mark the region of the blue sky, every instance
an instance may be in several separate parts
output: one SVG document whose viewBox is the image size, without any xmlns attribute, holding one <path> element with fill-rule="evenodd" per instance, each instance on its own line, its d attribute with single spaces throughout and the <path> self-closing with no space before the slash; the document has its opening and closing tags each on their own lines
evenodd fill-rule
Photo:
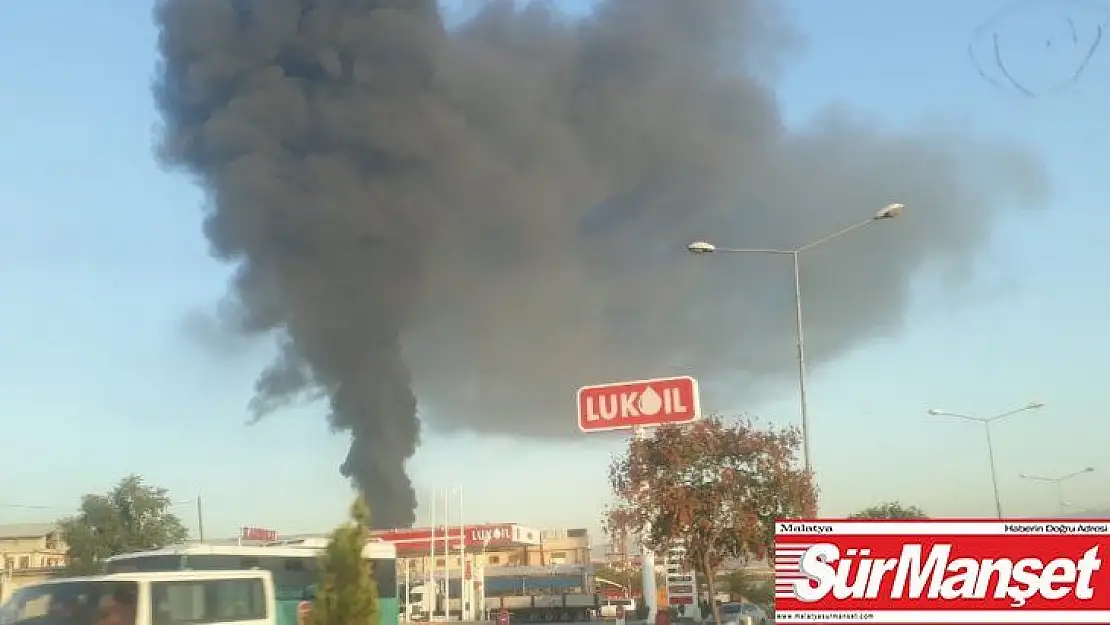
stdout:
<svg viewBox="0 0 1110 625">
<path fill-rule="evenodd" d="M 283 412 L 251 428 L 244 425 L 252 381 L 269 356 L 267 346 L 245 344 L 218 358 L 183 332 L 183 318 L 221 298 L 229 269 L 210 260 L 200 230 L 200 195 L 185 179 L 162 172 L 150 156 L 157 119 L 148 88 L 154 65 L 155 37 L 147 6 L 134 4 L 111 13 L 95 3 L 54 0 L 9 4 L 0 20 L 0 73 L 6 78 L 0 104 L 0 362 L 1 454 L 0 523 L 48 519 L 72 509 L 81 493 L 104 490 L 125 473 L 138 472 L 184 501 L 203 495 L 208 534 L 231 534 L 240 525 L 264 525 L 288 532 L 323 530 L 343 515 L 350 491 L 337 472 L 348 441 L 329 434 L 319 411 L 309 408 Z M 1110 253 L 1103 242 L 1110 223 L 1105 158 L 1110 149 L 1106 104 L 1110 99 L 1110 49 L 1098 54 L 1076 87 L 1038 99 L 1020 98 L 983 82 L 965 55 L 970 33 L 1001 5 L 989 0 L 799 2 L 791 10 L 807 41 L 782 72 L 780 95 L 791 122 L 801 124 L 823 105 L 842 104 L 893 127 L 941 118 L 1029 145 L 1048 163 L 1054 187 L 1048 211 L 1010 214 L 996 229 L 968 286 L 954 293 L 922 280 L 903 333 L 867 343 L 833 364 L 811 371 L 812 444 L 826 512 L 838 515 L 886 498 L 917 503 L 936 515 L 981 515 L 992 511 L 982 432 L 972 425 L 924 415 L 931 406 L 986 416 L 1038 399 L 1045 410 L 1016 416 L 995 429 L 1003 506 L 1013 515 L 1052 512 L 1052 489 L 1017 478 L 1018 473 L 1063 474 L 1092 464 L 1102 471 L 1070 482 L 1066 497 L 1081 508 L 1108 503 L 1106 453 L 1110 438 L 1103 412 L 1110 394 L 1103 380 L 1110 298 L 1102 287 Z M 605 468 L 621 440 L 611 437 L 543 446 L 506 439 L 443 436 L 432 431 L 410 467 L 425 502 L 430 488 L 464 487 L 468 521 L 513 520 L 535 526 L 595 525 L 607 498 Z M 1014 41 L 1013 64 L 1035 78 L 1049 79 L 1071 71 L 1062 48 L 1071 34 L 1036 17 L 1016 20 L 1003 31 Z M 703 398 L 710 410 L 750 412 L 776 424 L 795 423 L 797 412 L 794 382 L 785 379 L 774 402 L 750 407 L 723 395 Z M 192 507 L 182 502 L 178 511 L 194 526 Z M 913 227 L 911 216 L 888 227 Z"/>
</svg>

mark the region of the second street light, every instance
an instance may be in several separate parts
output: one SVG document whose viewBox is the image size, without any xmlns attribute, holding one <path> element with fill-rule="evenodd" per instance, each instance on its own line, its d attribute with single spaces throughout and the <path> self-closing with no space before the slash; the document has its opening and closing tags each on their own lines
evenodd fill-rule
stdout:
<svg viewBox="0 0 1110 625">
<path fill-rule="evenodd" d="M 1044 404 L 1039 402 L 1032 402 L 1024 406 L 990 417 L 978 417 L 936 409 L 928 409 L 928 415 L 952 417 L 974 422 L 981 423 L 984 427 L 994 503 L 997 518 L 1002 518 L 1002 510 L 1000 500 L 995 462 L 994 458 L 991 425 L 995 422 L 1007 417 L 1023 412 L 1043 408 Z"/>
<path fill-rule="evenodd" d="M 906 207 L 902 204 L 894 203 L 883 207 L 870 217 L 797 248 L 784 249 L 768 248 L 730 248 L 720 247 L 708 242 L 700 241 L 689 244 L 686 249 L 693 254 L 728 253 L 756 254 L 788 256 L 792 259 L 795 312 L 795 332 L 796 336 L 799 395 L 804 466 L 807 473 L 812 472 L 806 381 L 806 361 L 802 315 L 802 302 L 800 272 L 800 255 L 805 252 L 877 221 L 890 219 L 900 216 Z"/>
<path fill-rule="evenodd" d="M 1063 497 L 1063 483 L 1071 479 L 1094 472 L 1094 467 L 1085 467 L 1087 468 L 1056 477 L 1046 477 L 1021 473 L 1020 477 L 1028 480 L 1051 484 L 1054 486 L 1056 494 L 1058 511 L 1063 514 L 1066 504 Z"/>
</svg>

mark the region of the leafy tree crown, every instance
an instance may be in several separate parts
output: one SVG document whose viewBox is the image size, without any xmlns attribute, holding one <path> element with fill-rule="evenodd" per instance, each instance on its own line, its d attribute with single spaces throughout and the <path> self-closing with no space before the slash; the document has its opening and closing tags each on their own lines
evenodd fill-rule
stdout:
<svg viewBox="0 0 1110 625">
<path fill-rule="evenodd" d="M 913 505 L 906 505 L 896 501 L 894 502 L 884 502 L 867 508 L 852 514 L 847 518 L 860 520 L 873 519 L 879 520 L 886 519 L 903 519 L 907 520 L 920 519 L 927 519 L 928 517 L 922 509 Z"/>
<path fill-rule="evenodd" d="M 138 475 L 128 475 L 106 494 L 88 494 L 83 497 L 77 515 L 61 520 L 59 524 L 68 549 L 67 557 L 69 574 L 84 575 L 101 573 L 106 558 L 126 553 L 156 549 L 185 541 L 188 533 L 180 519 L 171 512 L 173 503 L 166 489 L 146 485 Z"/>
</svg>

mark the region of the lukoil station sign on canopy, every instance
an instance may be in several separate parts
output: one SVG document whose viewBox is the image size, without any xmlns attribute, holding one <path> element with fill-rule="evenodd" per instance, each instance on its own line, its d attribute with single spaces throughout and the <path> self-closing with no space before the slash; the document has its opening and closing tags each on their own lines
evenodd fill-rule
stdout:
<svg viewBox="0 0 1110 625">
<path fill-rule="evenodd" d="M 581 387 L 578 392 L 578 420 L 580 429 L 585 432 L 612 430 L 622 430 L 692 422 L 700 417 L 700 404 L 697 380 L 688 376 L 611 383 Z"/>
</svg>

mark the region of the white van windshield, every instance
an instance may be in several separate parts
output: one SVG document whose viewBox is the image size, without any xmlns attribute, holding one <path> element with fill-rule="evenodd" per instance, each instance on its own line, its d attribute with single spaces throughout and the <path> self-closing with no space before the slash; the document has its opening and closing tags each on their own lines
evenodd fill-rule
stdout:
<svg viewBox="0 0 1110 625">
<path fill-rule="evenodd" d="M 0 614 L 0 621 L 6 625 L 135 625 L 138 590 L 138 583 L 130 581 L 94 581 L 80 580 L 75 582 L 43 584 L 16 590 Z"/>
</svg>

